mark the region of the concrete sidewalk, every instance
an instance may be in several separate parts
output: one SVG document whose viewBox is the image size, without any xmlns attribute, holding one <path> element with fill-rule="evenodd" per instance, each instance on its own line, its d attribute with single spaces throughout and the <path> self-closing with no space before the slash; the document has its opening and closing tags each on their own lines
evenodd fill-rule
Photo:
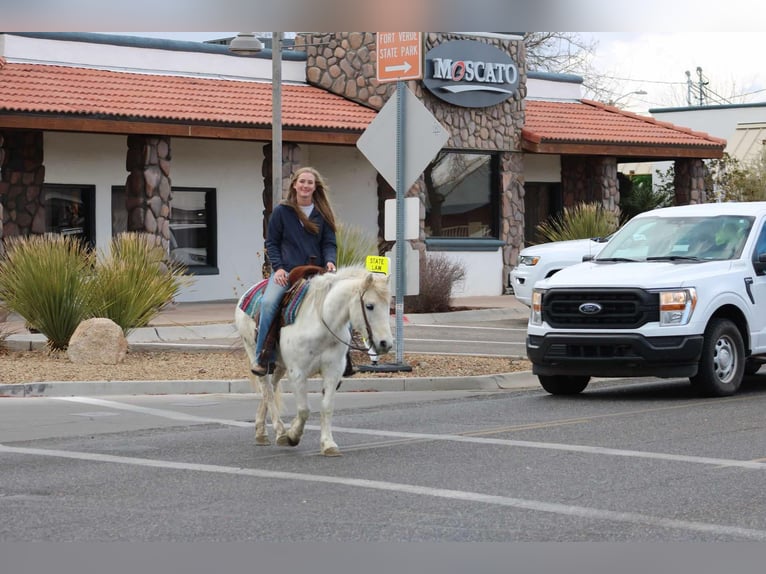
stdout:
<svg viewBox="0 0 766 574">
<path fill-rule="evenodd" d="M 232 323 L 236 300 L 219 302 L 181 303 L 169 306 L 158 314 L 147 327 L 136 329 L 127 338 L 132 349 L 181 350 L 204 351 L 226 349 L 241 343 Z M 48 382 L 0 385 L 0 396 L 42 396 L 227 393 L 253 392 L 247 378 L 239 380 L 142 381 Z M 537 387 L 537 379 L 528 372 L 469 377 L 416 378 L 412 377 L 364 378 L 361 373 L 342 381 L 341 391 L 465 390 L 490 390 Z M 404 324 L 449 324 L 526 318 L 529 310 L 511 295 L 492 297 L 468 297 L 455 299 L 452 306 L 466 310 L 429 314 L 404 314 Z M 20 317 L 11 315 L 4 325 L 5 331 L 12 333 L 6 340 L 6 346 L 14 351 L 45 347 L 46 339 L 42 334 L 29 333 Z M 311 380 L 310 392 L 320 391 L 319 380 Z"/>
</svg>

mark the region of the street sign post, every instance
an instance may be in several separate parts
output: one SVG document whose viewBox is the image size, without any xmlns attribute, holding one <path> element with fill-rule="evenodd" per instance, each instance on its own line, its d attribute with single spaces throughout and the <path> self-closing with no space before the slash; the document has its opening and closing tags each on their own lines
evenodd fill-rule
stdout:
<svg viewBox="0 0 766 574">
<path fill-rule="evenodd" d="M 376 41 L 377 69 L 377 79 L 380 83 L 413 79 L 418 80 L 423 78 L 422 32 L 377 32 Z"/>
<path fill-rule="evenodd" d="M 403 361 L 403 311 L 406 286 L 405 194 L 449 138 L 449 134 L 430 112 L 405 85 L 403 80 L 421 79 L 423 75 L 422 54 L 422 34 L 418 32 L 378 32 L 376 45 L 377 57 L 377 78 L 379 82 L 397 81 L 396 91 L 357 142 L 357 147 L 396 191 L 396 239 L 394 257 L 395 300 L 396 318 L 396 364 L 392 367 L 400 370 L 412 370 Z M 396 145 L 393 151 L 390 142 L 395 138 Z"/>
<path fill-rule="evenodd" d="M 403 364 L 403 319 L 404 293 L 412 294 L 408 286 L 417 286 L 419 282 L 407 281 L 406 276 L 411 269 L 406 263 L 408 253 L 405 249 L 407 226 L 405 212 L 415 213 L 415 206 L 406 207 L 405 194 L 449 139 L 449 133 L 415 95 L 400 80 L 396 91 L 357 141 L 357 147 L 376 169 L 396 191 L 396 205 L 395 210 L 396 224 L 395 231 L 394 284 L 396 319 L 396 345 L 397 363 Z M 392 140 L 396 141 L 396 146 L 391 145 Z"/>
</svg>

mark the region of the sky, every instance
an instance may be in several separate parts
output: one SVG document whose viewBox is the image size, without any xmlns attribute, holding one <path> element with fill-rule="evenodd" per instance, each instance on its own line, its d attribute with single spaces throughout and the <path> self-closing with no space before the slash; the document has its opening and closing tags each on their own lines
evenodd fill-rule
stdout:
<svg viewBox="0 0 766 574">
<path fill-rule="evenodd" d="M 689 77 L 695 86 L 691 93 L 692 105 L 699 104 L 697 86 L 700 80 L 697 68 L 701 68 L 706 94 L 703 104 L 766 102 L 766 66 L 762 65 L 762 51 L 766 33 L 754 32 L 701 32 L 576 32 L 584 38 L 595 41 L 593 65 L 614 92 L 614 98 L 619 106 L 637 113 L 648 114 L 651 108 L 686 106 L 690 96 L 687 84 Z M 124 34 L 198 41 L 234 36 L 238 32 L 118 32 Z M 646 94 L 630 93 L 643 90 Z"/>
<path fill-rule="evenodd" d="M 693 32 L 662 33 L 652 32 L 630 33 L 600 32 L 586 35 L 598 42 L 594 55 L 593 66 L 615 83 L 616 98 L 634 91 L 647 91 L 646 95 L 630 95 L 620 100 L 619 104 L 637 112 L 645 112 L 654 107 L 686 106 L 688 96 L 686 71 L 690 71 L 690 77 L 695 86 L 699 81 L 697 67 L 702 69 L 703 81 L 707 81 L 708 97 L 703 104 L 766 102 L 766 68 L 762 63 L 762 51 L 766 33 L 750 32 L 727 33 Z M 698 104 L 697 91 L 692 92 L 692 105 Z"/>
</svg>

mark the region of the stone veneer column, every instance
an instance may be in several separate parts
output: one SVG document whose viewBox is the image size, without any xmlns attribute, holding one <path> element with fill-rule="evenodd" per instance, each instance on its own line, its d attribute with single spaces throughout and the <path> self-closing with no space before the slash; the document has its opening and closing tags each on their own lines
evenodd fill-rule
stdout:
<svg viewBox="0 0 766 574">
<path fill-rule="evenodd" d="M 2 174 L 4 170 L 6 154 L 4 147 L 5 139 L 3 133 L 0 131 L 0 257 L 4 254 L 3 236 L 4 222 L 4 210 L 3 205 L 5 201 L 5 188 L 3 184 Z"/>
<path fill-rule="evenodd" d="M 524 209 L 525 193 L 523 174 L 523 154 L 519 152 L 506 152 L 501 155 L 501 223 L 500 236 L 506 241 L 502 251 L 503 267 L 503 280 L 507 288 L 509 273 L 516 265 L 519 252 L 524 247 L 525 223 Z"/>
<path fill-rule="evenodd" d="M 620 200 L 617 164 L 615 157 L 561 156 L 561 182 L 564 207 L 573 207 L 580 203 L 601 203 L 606 210 L 618 213 Z"/>
<path fill-rule="evenodd" d="M 674 166 L 675 205 L 706 203 L 705 181 L 704 177 L 705 169 L 704 162 L 700 159 L 677 159 Z"/>
<path fill-rule="evenodd" d="M 43 163 L 43 135 L 41 131 L 21 131 L 9 130 L 0 134 L 0 170 L 2 174 L 0 181 L 0 238 L 20 235 L 41 234 L 45 233 L 46 217 L 42 187 L 44 182 L 45 170 Z"/>
<path fill-rule="evenodd" d="M 170 176 L 171 154 L 170 138 L 163 136 L 150 136 L 130 135 L 128 139 L 128 148 L 126 166 L 129 173 L 126 183 L 127 232 L 143 232 L 155 238 L 155 242 L 167 250 L 170 242 L 170 234 L 169 223 L 171 215 L 171 201 L 172 197 Z"/>
</svg>

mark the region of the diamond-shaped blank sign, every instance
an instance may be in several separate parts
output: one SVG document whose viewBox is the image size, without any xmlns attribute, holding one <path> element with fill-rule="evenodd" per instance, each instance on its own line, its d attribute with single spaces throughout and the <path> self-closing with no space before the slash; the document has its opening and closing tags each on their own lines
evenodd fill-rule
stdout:
<svg viewBox="0 0 766 574">
<path fill-rule="evenodd" d="M 409 89 L 405 88 L 404 107 L 404 117 L 402 138 L 404 166 L 404 192 L 410 188 L 449 139 L 449 134 L 433 115 Z M 396 91 L 357 141 L 357 147 L 384 178 L 397 192 L 396 157 L 397 101 Z"/>
</svg>

